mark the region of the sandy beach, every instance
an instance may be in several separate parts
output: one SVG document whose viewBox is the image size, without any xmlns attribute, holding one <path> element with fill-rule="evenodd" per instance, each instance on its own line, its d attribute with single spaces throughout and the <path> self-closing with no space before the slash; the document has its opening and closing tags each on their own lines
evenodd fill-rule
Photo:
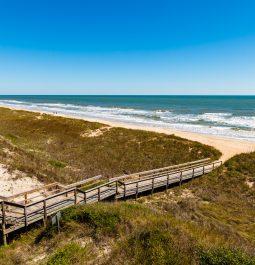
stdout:
<svg viewBox="0 0 255 265">
<path fill-rule="evenodd" d="M 235 155 L 242 153 L 246 153 L 250 152 L 255 151 L 255 142 L 240 141 L 238 140 L 223 138 L 223 137 L 206 134 L 202 134 L 184 131 L 172 129 L 173 128 L 166 128 L 140 125 L 123 122 L 119 122 L 101 119 L 95 118 L 73 116 L 69 115 L 55 114 L 51 112 L 41 111 L 34 111 L 18 108 L 11 108 L 7 107 L 10 109 L 17 110 L 22 110 L 29 111 L 41 114 L 46 114 L 63 117 L 76 119 L 80 119 L 92 122 L 98 122 L 113 127 L 120 127 L 129 129 L 133 129 L 144 130 L 161 133 L 169 134 L 173 134 L 179 137 L 185 138 L 189 140 L 200 142 L 200 143 L 212 146 L 220 151 L 221 151 L 222 155 L 221 160 L 224 162 Z"/>
</svg>

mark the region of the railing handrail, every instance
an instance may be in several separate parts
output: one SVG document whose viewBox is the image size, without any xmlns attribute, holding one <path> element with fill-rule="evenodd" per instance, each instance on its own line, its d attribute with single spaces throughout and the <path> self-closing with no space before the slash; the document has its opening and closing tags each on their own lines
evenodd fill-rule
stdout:
<svg viewBox="0 0 255 265">
<path fill-rule="evenodd" d="M 189 165 L 189 166 L 177 169 L 174 170 L 176 171 L 169 169 L 171 170 L 167 170 L 159 172 L 146 175 L 145 174 L 145 179 L 147 179 L 147 177 L 152 177 L 156 176 L 155 177 L 159 174 L 163 173 L 167 174 L 171 173 L 171 174 L 176 172 L 180 172 L 181 170 L 184 171 L 184 170 L 186 171 L 194 168 L 194 166 L 195 165 L 191 166 L 193 165 Z M 215 162 L 208 161 L 208 162 L 201 164 L 203 163 L 196 165 L 195 166 L 198 167 L 209 165 Z M 141 177 L 140 180 L 142 180 Z"/>
<path fill-rule="evenodd" d="M 86 179 L 70 184 L 65 186 L 67 188 L 77 187 L 85 183 L 92 181 L 97 180 L 103 177 L 102 175 L 99 175 Z"/>
<path fill-rule="evenodd" d="M 39 204 L 45 201 L 55 198 L 64 194 L 66 194 L 73 191 L 77 189 L 78 188 L 70 188 L 72 189 L 65 190 L 59 193 L 52 195 L 41 200 L 36 202 L 32 202 L 28 204 L 25 205 L 28 207 L 33 206 L 37 204 Z"/>
<path fill-rule="evenodd" d="M 61 184 L 57 182 L 53 182 L 55 183 L 52 183 L 39 187 L 36 188 L 31 190 L 20 193 L 6 197 L 5 198 L 6 200 L 10 200 L 16 198 L 26 195 L 42 190 L 49 188 L 53 186 L 61 186 Z"/>
<path fill-rule="evenodd" d="M 178 173 L 189 171 L 192 169 L 203 168 L 204 166 L 213 165 L 217 163 L 222 163 L 222 161 L 214 161 L 216 162 L 212 162 L 200 165 L 200 166 L 192 167 L 189 169 L 181 170 L 181 169 L 176 171 L 170 172 L 171 174 L 169 175 L 172 175 Z M 141 182 L 153 179 L 162 177 L 165 175 L 161 176 L 163 175 L 157 175 L 155 176 L 151 176 L 148 178 L 141 179 L 129 182 L 121 182 L 125 185 L 128 185 L 135 184 L 139 182 Z M 164 173 L 167 175 L 169 174 L 164 172 L 161 174 L 165 174 Z"/>
<path fill-rule="evenodd" d="M 198 160 L 189 162 L 176 165 L 169 166 L 156 169 L 149 170 L 135 173 L 124 175 L 117 177 L 112 178 L 112 180 L 119 180 L 125 178 L 134 177 L 132 176 L 137 176 L 145 174 L 148 174 L 154 172 L 174 168 L 172 169 L 176 168 L 194 164 L 201 163 L 211 160 L 211 158 L 206 158 L 204 159 Z"/>
<path fill-rule="evenodd" d="M 7 205 L 20 208 L 24 209 L 26 207 L 24 205 L 14 202 L 7 201 L 3 201 L 4 205 Z"/>
<path fill-rule="evenodd" d="M 111 180 L 113 181 L 108 181 L 108 182 L 95 187 L 84 191 L 87 193 L 98 189 L 109 185 L 113 183 L 114 183 L 118 182 L 115 180 Z"/>
</svg>

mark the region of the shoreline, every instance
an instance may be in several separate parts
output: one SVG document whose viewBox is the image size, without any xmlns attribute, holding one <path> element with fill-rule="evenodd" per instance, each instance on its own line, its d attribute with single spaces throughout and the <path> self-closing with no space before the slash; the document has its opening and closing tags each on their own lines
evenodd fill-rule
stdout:
<svg viewBox="0 0 255 265">
<path fill-rule="evenodd" d="M 220 136 L 217 136 L 184 131 L 174 129 L 170 128 L 157 127 L 145 125 L 134 124 L 126 122 L 113 121 L 96 118 L 84 117 L 68 115 L 60 114 L 59 113 L 55 114 L 51 112 L 43 111 L 28 110 L 23 108 L 18 108 L 6 106 L 7 107 L 1 106 L 4 108 L 15 110 L 19 110 L 37 113 L 40 114 L 45 114 L 57 117 L 63 117 L 73 119 L 78 119 L 90 122 L 95 122 L 104 124 L 113 127 L 120 127 L 128 129 L 132 129 L 149 131 L 153 132 L 162 133 L 170 135 L 173 134 L 176 136 L 190 140 L 200 142 L 200 143 L 212 146 L 220 151 L 221 151 L 222 155 L 220 159 L 224 162 L 235 155 L 242 153 L 246 153 L 250 152 L 255 151 L 255 142 L 243 141 L 232 139 L 226 139 Z"/>
</svg>

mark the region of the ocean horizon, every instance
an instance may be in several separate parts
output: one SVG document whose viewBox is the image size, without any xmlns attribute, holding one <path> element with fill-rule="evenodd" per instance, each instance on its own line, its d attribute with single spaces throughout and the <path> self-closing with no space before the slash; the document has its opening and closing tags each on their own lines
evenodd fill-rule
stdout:
<svg viewBox="0 0 255 265">
<path fill-rule="evenodd" d="M 219 136 L 224 138 L 255 142 L 255 96 L 184 96 L 186 95 L 178 96 L 148 95 L 132 96 L 128 95 L 124 96 L 114 95 L 109 96 L 99 95 L 23 95 L 14 95 L 10 96 L 6 95 L 0 95 L 0 106 L 35 111 L 46 111 L 44 112 L 66 115 L 81 118 L 96 119 L 108 121 L 123 122 L 133 124 L 163 128 L 170 128 L 183 131 L 211 135 Z"/>
</svg>

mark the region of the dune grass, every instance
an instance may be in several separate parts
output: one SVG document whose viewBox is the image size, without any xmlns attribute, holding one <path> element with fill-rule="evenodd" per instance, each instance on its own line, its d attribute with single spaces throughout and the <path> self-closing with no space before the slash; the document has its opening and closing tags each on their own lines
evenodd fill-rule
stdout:
<svg viewBox="0 0 255 265">
<path fill-rule="evenodd" d="M 157 265 L 178 264 L 182 265 L 191 264 L 197 265 L 201 264 L 214 265 L 220 265 L 224 264 L 239 265 L 244 264 L 251 265 L 255 264 L 255 256 L 250 252 L 237 246 L 225 244 L 224 242 L 218 244 L 211 238 L 210 244 L 201 244 L 202 240 L 198 240 L 193 231 L 200 228 L 191 222 L 187 224 L 187 220 L 178 220 L 172 214 L 157 210 L 146 205 L 129 202 L 119 202 L 117 203 L 101 203 L 84 206 L 77 206 L 66 210 L 62 212 L 60 232 L 54 227 L 49 227 L 45 229 L 35 229 L 30 231 L 25 235 L 8 246 L 0 248 L 0 264 L 10 265 L 11 264 L 60 264 L 73 265 L 96 264 L 112 265 L 116 264 L 129 265 Z M 206 232 L 210 233 L 210 227 L 208 227 Z M 37 257 L 42 257 L 39 263 Z"/>
<path fill-rule="evenodd" d="M 137 130 L 132 130 L 121 128 L 114 128 L 106 129 L 107 125 L 75 119 L 71 119 L 30 112 L 12 110 L 4 108 L 0 108 L 0 163 L 8 164 L 10 169 L 18 169 L 28 174 L 37 176 L 39 180 L 46 183 L 57 181 L 64 183 L 69 183 L 100 174 L 109 177 L 151 169 L 190 161 L 210 157 L 214 160 L 220 156 L 220 152 L 211 147 L 203 145 L 199 143 L 186 140 L 175 136 Z M 102 133 L 94 135 L 90 132 L 102 130 Z"/>
<path fill-rule="evenodd" d="M 91 264 L 118 265 L 116 264 L 130 265 L 169 264 L 220 265 L 224 264 L 239 265 L 255 265 L 255 259 L 255 191 L 255 187 L 250 184 L 255 182 L 255 172 L 254 167 L 255 153 L 238 155 L 226 162 L 224 166 L 209 174 L 193 181 L 184 184 L 181 188 L 177 187 L 164 192 L 156 193 L 152 196 L 142 197 L 136 202 L 100 203 L 90 205 L 73 207 L 62 211 L 61 227 L 59 234 L 56 227 L 36 228 L 12 242 L 9 246 L 0 248 L 0 264 L 72 264 L 76 265 Z M 184 193 L 190 195 L 185 197 Z M 41 258 L 39 263 L 37 257 Z"/>
<path fill-rule="evenodd" d="M 32 228 L 5 247 L 0 247 L 0 265 L 23 264 L 63 264 L 82 265 L 86 264 L 121 265 L 159 265 L 171 264 L 218 265 L 224 264 L 239 265 L 255 265 L 255 153 L 237 155 L 226 162 L 222 167 L 207 175 L 167 191 L 156 193 L 152 196 L 142 197 L 136 202 L 99 203 L 91 205 L 73 207 L 62 211 L 60 233 L 55 226 Z M 12 169 L 23 167 L 24 172 L 36 174 L 45 181 L 60 180 L 67 182 L 85 175 L 103 173 L 108 177 L 123 173 L 123 171 L 133 172 L 171 164 L 185 162 L 209 156 L 215 158 L 221 154 L 211 148 L 173 136 L 118 128 L 113 128 L 96 137 L 79 136 L 83 131 L 97 129 L 105 125 L 43 115 L 38 118 L 38 114 L 26 112 L 19 112 L 1 109 L 0 112 L 13 116 L 15 123 L 0 124 L 1 144 L 1 162 L 8 162 Z M 25 128 L 34 128 L 35 137 L 31 138 Z M 64 163 L 65 167 L 49 164 L 49 161 Z M 80 158 L 72 151 L 75 145 Z M 28 166 L 24 161 L 31 161 Z M 185 151 L 182 157 L 180 150 Z M 29 124 L 25 121 L 30 117 Z M 64 142 L 65 137 L 70 140 Z M 68 172 L 70 178 L 65 177 Z"/>
</svg>

